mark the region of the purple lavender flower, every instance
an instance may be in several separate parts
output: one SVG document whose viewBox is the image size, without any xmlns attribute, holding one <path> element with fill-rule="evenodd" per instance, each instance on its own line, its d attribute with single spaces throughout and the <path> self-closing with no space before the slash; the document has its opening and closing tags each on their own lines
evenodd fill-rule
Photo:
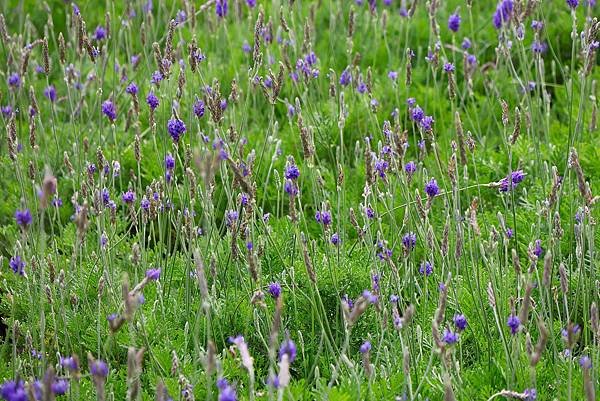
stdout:
<svg viewBox="0 0 600 401">
<path fill-rule="evenodd" d="M 544 251 L 541 245 L 541 240 L 539 239 L 538 238 L 535 242 L 534 248 L 533 252 L 538 258 L 541 257 Z"/>
<path fill-rule="evenodd" d="M 287 179 L 284 184 L 284 189 L 287 194 L 291 196 L 295 196 L 298 195 L 299 191 L 298 187 L 295 182 L 292 182 L 294 181 Z"/>
<path fill-rule="evenodd" d="M 165 168 L 168 170 L 173 170 L 175 167 L 175 160 L 173 156 L 169 153 L 165 156 L 164 164 L 165 162 Z"/>
<path fill-rule="evenodd" d="M 135 201 L 136 197 L 135 192 L 131 191 L 133 190 L 128 190 L 122 194 L 122 201 L 127 204 L 131 204 Z"/>
<path fill-rule="evenodd" d="M 21 78 L 19 74 L 15 72 L 14 74 L 9 75 L 7 82 L 9 86 L 16 88 L 18 88 L 20 87 L 22 83 Z"/>
<path fill-rule="evenodd" d="M 586 355 L 584 355 L 579 359 L 579 363 L 582 368 L 585 369 L 591 369 L 592 365 L 592 361 L 590 357 Z"/>
<path fill-rule="evenodd" d="M 504 178 L 499 182 L 499 188 L 500 192 L 507 192 L 512 189 L 516 187 L 520 182 L 522 182 L 526 175 L 522 170 L 512 171 L 511 175 Z"/>
<path fill-rule="evenodd" d="M 28 401 L 28 397 L 25 389 L 24 384 L 21 380 L 16 381 L 8 380 L 3 383 L 0 387 L 0 395 L 4 400 L 9 401 Z"/>
<path fill-rule="evenodd" d="M 416 234 L 413 232 L 409 232 L 404 235 L 402 239 L 402 243 L 405 249 L 408 251 L 413 250 L 416 245 Z"/>
<path fill-rule="evenodd" d="M 176 16 L 175 20 L 177 24 L 183 24 L 186 20 L 187 16 L 184 10 L 179 10 L 176 15 Z"/>
<path fill-rule="evenodd" d="M 458 31 L 460 27 L 461 19 L 460 15 L 457 13 L 451 14 L 448 20 L 448 27 L 451 31 L 456 32 Z"/>
<path fill-rule="evenodd" d="M 102 113 L 106 115 L 112 123 L 115 121 L 117 117 L 117 113 L 116 108 L 114 104 L 111 100 L 107 100 L 102 103 L 101 110 L 102 108 Z"/>
<path fill-rule="evenodd" d="M 371 350 L 372 346 L 370 342 L 369 341 L 365 341 L 360 347 L 359 349 L 360 353 L 364 354 L 369 352 Z"/>
<path fill-rule="evenodd" d="M 197 97 L 193 105 L 193 111 L 197 118 L 199 118 L 199 119 L 203 117 L 205 113 L 205 105 L 204 101 L 198 98 Z"/>
<path fill-rule="evenodd" d="M 274 298 L 277 299 L 281 294 L 282 289 L 280 284 L 277 282 L 273 282 L 269 284 L 268 289 L 269 294 Z"/>
<path fill-rule="evenodd" d="M 223 378 L 219 378 L 217 381 L 217 385 L 219 392 L 218 401 L 237 401 L 237 396 L 234 388 L 229 384 L 227 380 Z"/>
<path fill-rule="evenodd" d="M 152 73 L 151 78 L 151 84 L 153 84 L 158 85 L 163 79 L 163 77 L 160 71 L 156 71 Z"/>
<path fill-rule="evenodd" d="M 413 161 L 409 161 L 409 162 L 405 164 L 404 169 L 409 178 L 416 172 L 416 165 Z"/>
<path fill-rule="evenodd" d="M 51 391 L 56 395 L 65 395 L 69 388 L 69 381 L 64 379 L 58 379 L 51 383 Z"/>
<path fill-rule="evenodd" d="M 225 217 L 227 227 L 233 227 L 233 224 L 237 221 L 239 216 L 237 211 L 232 209 L 227 211 L 226 210 Z"/>
<path fill-rule="evenodd" d="M 505 234 L 508 239 L 512 239 L 512 238 L 514 234 L 512 229 L 511 228 L 507 228 Z"/>
<path fill-rule="evenodd" d="M 228 10 L 228 4 L 227 0 L 217 0 L 216 3 L 215 7 L 216 15 L 220 18 L 224 18 L 227 16 Z"/>
<path fill-rule="evenodd" d="M 388 72 L 388 78 L 393 81 L 396 81 L 398 77 L 398 72 L 393 70 Z"/>
<path fill-rule="evenodd" d="M 106 378 L 108 374 L 108 366 L 104 361 L 100 360 L 95 360 L 90 362 L 89 366 L 90 374 L 96 378 Z"/>
<path fill-rule="evenodd" d="M 9 266 L 14 272 L 15 273 L 22 276 L 24 275 L 24 268 L 26 264 L 21 258 L 19 255 L 16 255 L 11 258 L 9 262 Z"/>
<path fill-rule="evenodd" d="M 502 25 L 508 23 L 512 17 L 514 6 L 513 0 L 501 0 L 498 4 L 495 12 L 493 16 L 493 23 L 496 29 L 501 29 Z"/>
<path fill-rule="evenodd" d="M 173 118 L 169 120 L 167 125 L 167 129 L 172 138 L 175 143 L 177 143 L 182 135 L 186 132 L 186 127 L 183 121 L 176 118 Z"/>
<path fill-rule="evenodd" d="M 315 217 L 316 221 L 324 225 L 324 226 L 328 226 L 332 222 L 331 213 L 325 210 L 323 211 L 317 211 L 315 215 Z"/>
<path fill-rule="evenodd" d="M 450 73 L 455 71 L 455 67 L 452 63 L 448 62 L 444 64 L 443 69 L 446 73 Z"/>
<path fill-rule="evenodd" d="M 59 362 L 61 366 L 70 370 L 71 371 L 75 371 L 79 369 L 78 362 L 78 361 L 75 357 L 71 356 L 67 357 L 60 357 L 60 358 Z"/>
<path fill-rule="evenodd" d="M 538 32 L 542 30 L 544 25 L 543 21 L 534 20 L 533 19 L 531 23 L 531 27 L 534 31 L 538 31 Z"/>
<path fill-rule="evenodd" d="M 389 164 L 385 159 L 379 158 L 375 160 L 374 167 L 376 171 L 377 171 L 378 175 L 381 179 L 385 179 L 386 175 L 386 172 L 389 166 Z"/>
<path fill-rule="evenodd" d="M 468 324 L 465 315 L 461 314 L 455 314 L 453 318 L 453 322 L 458 332 L 461 332 L 465 330 Z"/>
<path fill-rule="evenodd" d="M 465 37 L 462 42 L 461 46 L 463 50 L 467 50 L 471 48 L 472 44 L 470 40 L 469 39 Z"/>
<path fill-rule="evenodd" d="M 15 212 L 14 216 L 17 224 L 23 228 L 27 228 L 32 222 L 32 217 L 30 212 L 29 209 L 25 209 L 19 210 L 18 208 Z"/>
<path fill-rule="evenodd" d="M 281 361 L 282 357 L 287 354 L 290 365 L 295 359 L 297 354 L 297 349 L 295 344 L 294 341 L 288 338 L 281 343 L 279 351 L 279 357 Z"/>
<path fill-rule="evenodd" d="M 435 197 L 439 192 L 439 187 L 435 178 L 432 178 L 425 186 L 425 191 L 428 197 L 431 198 Z"/>
<path fill-rule="evenodd" d="M 524 390 L 523 394 L 525 394 L 526 398 L 523 400 L 526 401 L 535 401 L 537 398 L 537 392 L 535 388 L 529 388 Z"/>
<path fill-rule="evenodd" d="M 105 249 L 108 243 L 108 238 L 106 234 L 106 233 L 103 232 L 101 235 L 100 240 L 100 245 L 102 249 Z"/>
<path fill-rule="evenodd" d="M 330 242 L 335 246 L 339 245 L 340 243 L 340 238 L 338 233 L 333 233 L 330 239 Z"/>
<path fill-rule="evenodd" d="M 458 342 L 459 338 L 459 334 L 446 329 L 443 334 L 443 341 L 448 345 L 452 345 Z"/>
<path fill-rule="evenodd" d="M 94 39 L 98 41 L 100 41 L 106 38 L 106 30 L 102 25 L 98 25 L 94 33 Z"/>
<path fill-rule="evenodd" d="M 6 117 L 8 117 L 12 114 L 13 110 L 11 106 L 9 105 L 5 105 L 7 106 L 2 106 L 1 109 L 2 114 Z"/>
<path fill-rule="evenodd" d="M 247 3 L 248 7 L 253 8 L 256 6 L 256 0 L 246 0 L 246 5 Z"/>
<path fill-rule="evenodd" d="M 291 163 L 289 163 L 286 167 L 285 169 L 284 176 L 286 179 L 295 180 L 299 178 L 300 174 L 300 172 L 298 168 L 295 164 Z"/>
<path fill-rule="evenodd" d="M 162 269 L 156 268 L 149 268 L 151 269 L 147 269 L 145 274 L 146 278 L 147 278 L 152 281 L 156 281 L 160 278 L 161 270 Z"/>
<path fill-rule="evenodd" d="M 432 116 L 424 116 L 420 123 L 421 128 L 426 131 L 430 131 L 432 130 L 432 126 L 434 122 L 434 120 Z"/>
<path fill-rule="evenodd" d="M 52 102 L 55 102 L 57 95 L 56 89 L 55 89 L 54 85 L 49 85 L 51 86 L 46 87 L 43 92 L 44 96 Z"/>
<path fill-rule="evenodd" d="M 147 96 L 146 101 L 149 106 L 152 110 L 155 110 L 159 105 L 159 100 L 157 96 L 151 91 Z"/>
<path fill-rule="evenodd" d="M 340 85 L 345 86 L 346 86 L 351 83 L 352 79 L 352 76 L 349 68 L 348 67 L 341 73 L 339 81 Z"/>
<path fill-rule="evenodd" d="M 138 94 L 138 89 L 137 85 L 133 82 L 132 82 L 126 87 L 125 92 L 133 96 Z"/>
<path fill-rule="evenodd" d="M 536 54 L 541 54 L 546 52 L 547 48 L 547 44 L 544 42 L 537 40 L 533 42 L 531 46 L 532 51 Z"/>
<path fill-rule="evenodd" d="M 566 0 L 567 5 L 573 10 L 578 7 L 579 3 L 579 1 L 577 0 Z"/>
<path fill-rule="evenodd" d="M 521 325 L 521 323 L 519 317 L 515 315 L 510 315 L 507 320 L 507 325 L 510 329 L 512 335 L 514 335 L 518 332 Z"/>
<path fill-rule="evenodd" d="M 420 107 L 417 105 L 411 109 L 411 119 L 416 122 L 419 123 L 422 121 L 425 116 L 424 112 L 421 107 Z"/>
<path fill-rule="evenodd" d="M 426 261 L 422 262 L 419 268 L 419 273 L 426 276 L 430 276 L 432 274 L 433 270 L 433 266 L 429 261 Z"/>
</svg>

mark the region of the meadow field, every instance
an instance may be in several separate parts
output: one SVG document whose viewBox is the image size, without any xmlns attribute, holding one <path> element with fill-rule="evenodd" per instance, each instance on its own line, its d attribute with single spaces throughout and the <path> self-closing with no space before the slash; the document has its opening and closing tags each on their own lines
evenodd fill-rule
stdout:
<svg viewBox="0 0 600 401">
<path fill-rule="evenodd" d="M 600 173 L 599 88 L 600 7 L 595 0 L 121 0 L 2 0 L 0 6 L 0 398 L 6 401 L 330 400 L 467 401 L 518 400 L 596 401 L 600 399 L 600 231 Z"/>
</svg>

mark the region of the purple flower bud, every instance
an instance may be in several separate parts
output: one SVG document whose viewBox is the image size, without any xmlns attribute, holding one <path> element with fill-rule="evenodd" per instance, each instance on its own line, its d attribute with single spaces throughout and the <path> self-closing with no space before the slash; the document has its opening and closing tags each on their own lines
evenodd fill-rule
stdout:
<svg viewBox="0 0 600 401">
<path fill-rule="evenodd" d="M 91 375 L 97 378 L 106 378 L 108 374 L 108 367 L 106 363 L 104 361 L 100 360 L 95 360 L 91 362 L 90 361 L 89 368 Z"/>
<path fill-rule="evenodd" d="M 281 285 L 277 282 L 272 282 L 274 283 L 270 283 L 268 287 L 268 291 L 271 296 L 276 299 L 281 295 L 281 290 L 282 292 Z"/>
<path fill-rule="evenodd" d="M 456 13 L 455 13 L 451 15 L 450 16 L 448 20 L 448 27 L 451 31 L 456 32 L 459 30 L 461 21 L 461 16 Z"/>
<path fill-rule="evenodd" d="M 131 95 L 137 95 L 138 91 L 138 89 L 137 85 L 133 82 L 131 82 L 126 88 L 125 92 Z"/>
<path fill-rule="evenodd" d="M 133 190 L 128 190 L 122 194 L 122 201 L 127 204 L 131 204 L 135 201 L 136 197 L 135 192 L 131 191 Z"/>
<path fill-rule="evenodd" d="M 26 264 L 21 258 L 19 255 L 16 255 L 11 258 L 9 262 L 9 266 L 14 272 L 15 273 L 22 276 L 24 275 L 24 268 Z"/>
<path fill-rule="evenodd" d="M 297 354 L 296 344 L 292 340 L 288 338 L 288 339 L 284 340 L 280 346 L 279 353 L 279 358 L 281 360 L 285 354 L 286 356 L 287 354 L 290 365 L 295 359 Z"/>
<path fill-rule="evenodd" d="M 228 10 L 228 4 L 227 0 L 217 0 L 216 3 L 215 7 L 216 15 L 220 18 L 224 18 L 227 16 Z"/>
<path fill-rule="evenodd" d="M 29 209 L 25 209 L 21 210 L 17 209 L 15 212 L 14 216 L 17 224 L 23 228 L 27 228 L 32 222 L 32 217 L 30 212 Z"/>
<path fill-rule="evenodd" d="M 177 143 L 182 135 L 186 132 L 186 127 L 183 121 L 175 118 L 173 118 L 169 120 L 167 125 L 167 129 L 173 140 L 173 142 Z"/>
<path fill-rule="evenodd" d="M 54 86 L 55 85 L 51 85 L 47 87 L 46 87 L 43 92 L 44 96 L 52 102 L 55 102 L 57 94 L 56 90 Z"/>
<path fill-rule="evenodd" d="M 458 332 L 461 332 L 465 330 L 468 324 L 465 315 L 461 314 L 458 314 L 454 315 L 453 320 L 455 326 Z"/>
<path fill-rule="evenodd" d="M 458 342 L 459 338 L 459 334 L 446 329 L 443 334 L 443 340 L 446 344 L 451 345 L 452 345 Z"/>
<path fill-rule="evenodd" d="M 8 380 L 3 383 L 0 387 L 0 395 L 4 400 L 9 401 L 28 401 L 28 396 L 24 384 L 21 380 L 16 381 Z"/>
<path fill-rule="evenodd" d="M 155 92 L 150 92 L 147 97 L 146 100 L 147 103 L 152 110 L 155 110 L 159 105 L 159 101 L 158 97 L 153 93 Z"/>
<path fill-rule="evenodd" d="M 444 64 L 443 68 L 446 73 L 450 73 L 455 71 L 455 66 L 451 63 L 449 62 Z"/>
<path fill-rule="evenodd" d="M 370 342 L 369 341 L 365 341 L 360 347 L 359 349 L 360 353 L 364 354 L 370 351 L 372 347 Z"/>
<path fill-rule="evenodd" d="M 100 41 L 106 38 L 106 30 L 102 25 L 98 25 L 94 33 L 94 36 L 93 36 L 95 40 Z"/>
<path fill-rule="evenodd" d="M 350 71 L 349 68 L 347 68 L 341 73 L 339 81 L 340 85 L 345 86 L 346 86 L 351 83 L 352 79 L 352 76 Z"/>
<path fill-rule="evenodd" d="M 426 276 L 430 276 L 431 275 L 433 271 L 433 267 L 431 263 L 429 261 L 425 261 L 420 265 L 419 269 L 419 273 Z"/>
<path fill-rule="evenodd" d="M 14 74 L 9 75 L 7 82 L 9 86 L 16 88 L 18 88 L 20 87 L 22 83 L 21 78 L 19 74 L 15 72 Z"/>
<path fill-rule="evenodd" d="M 432 178 L 425 186 L 425 191 L 428 197 L 431 198 L 435 197 L 439 192 L 439 187 L 435 178 Z"/>
<path fill-rule="evenodd" d="M 408 251 L 413 250 L 416 245 L 416 235 L 414 232 L 410 232 L 406 234 L 405 234 L 402 239 L 402 243 L 405 249 Z"/>
<path fill-rule="evenodd" d="M 161 270 L 162 269 L 156 268 L 153 268 L 146 270 L 146 278 L 147 278 L 152 281 L 156 281 L 160 278 Z"/>
<path fill-rule="evenodd" d="M 519 317 L 515 315 L 510 315 L 507 320 L 507 325 L 510 329 L 511 330 L 511 334 L 513 335 L 517 334 L 521 325 L 521 323 Z"/>
<path fill-rule="evenodd" d="M 117 116 L 116 108 L 114 104 L 111 100 L 107 100 L 102 103 L 102 113 L 106 115 L 112 123 L 116 120 Z"/>
<path fill-rule="evenodd" d="M 69 388 L 69 381 L 64 379 L 58 379 L 51 383 L 51 391 L 56 395 L 62 395 L 66 394 L 66 393 Z"/>
</svg>

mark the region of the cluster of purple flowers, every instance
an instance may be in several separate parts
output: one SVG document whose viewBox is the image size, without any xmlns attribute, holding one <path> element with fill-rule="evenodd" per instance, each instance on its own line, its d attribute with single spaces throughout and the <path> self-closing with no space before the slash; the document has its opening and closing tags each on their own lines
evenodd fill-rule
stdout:
<svg viewBox="0 0 600 401">
<path fill-rule="evenodd" d="M 174 143 L 177 143 L 181 137 L 186 131 L 186 127 L 184 122 L 177 118 L 171 118 L 167 124 L 167 128 L 168 132 L 172 138 Z"/>
<path fill-rule="evenodd" d="M 495 12 L 493 16 L 493 23 L 496 29 L 500 29 L 503 25 L 508 24 L 513 14 L 514 4 L 513 0 L 501 0 L 498 4 Z"/>
<path fill-rule="evenodd" d="M 512 189 L 516 187 L 519 183 L 523 181 L 526 175 L 522 170 L 517 170 L 508 175 L 499 182 L 499 188 L 500 192 L 507 192 Z"/>
<path fill-rule="evenodd" d="M 315 218 L 318 223 L 322 224 L 327 227 L 328 226 L 332 223 L 332 219 L 331 214 L 329 211 L 325 210 L 321 211 L 317 211 L 315 215 Z"/>
<path fill-rule="evenodd" d="M 17 209 L 14 216 L 17 224 L 23 228 L 27 228 L 32 222 L 32 217 L 30 212 L 29 209 L 23 209 L 21 210 Z"/>
<path fill-rule="evenodd" d="M 402 243 L 406 251 L 411 251 L 416 245 L 417 238 L 415 233 L 414 232 L 410 232 L 405 234 L 402 238 Z"/>
<path fill-rule="evenodd" d="M 101 108 L 104 115 L 109 118 L 110 121 L 113 122 L 115 121 L 117 117 L 117 113 L 115 104 L 110 100 L 105 100 L 102 104 Z"/>
<path fill-rule="evenodd" d="M 410 118 L 416 123 L 425 131 L 431 131 L 434 121 L 433 116 L 427 116 L 421 107 L 417 105 L 413 98 L 408 99 Z"/>
</svg>

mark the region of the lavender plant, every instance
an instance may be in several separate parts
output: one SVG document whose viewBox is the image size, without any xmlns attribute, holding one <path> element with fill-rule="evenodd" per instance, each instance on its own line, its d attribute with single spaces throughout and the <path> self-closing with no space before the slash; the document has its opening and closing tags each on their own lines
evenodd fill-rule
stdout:
<svg viewBox="0 0 600 401">
<path fill-rule="evenodd" d="M 379 400 L 597 400 L 600 376 L 600 257 L 596 251 L 600 176 L 597 90 L 600 25 L 596 0 L 501 0 L 497 2 L 392 0 L 299 2 L 239 0 L 140 0 L 109 2 L 8 0 L 0 4 L 0 116 L 3 126 L 0 143 L 0 179 L 4 194 L 0 215 L 0 397 L 5 401 L 100 400 Z"/>
</svg>

